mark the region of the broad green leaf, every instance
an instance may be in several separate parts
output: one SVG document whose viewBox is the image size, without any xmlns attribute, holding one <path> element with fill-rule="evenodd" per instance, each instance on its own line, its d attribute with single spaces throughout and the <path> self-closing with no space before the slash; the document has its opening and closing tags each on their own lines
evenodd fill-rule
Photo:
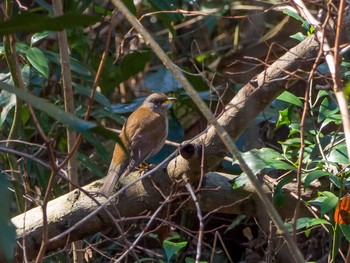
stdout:
<svg viewBox="0 0 350 263">
<path fill-rule="evenodd" d="M 340 227 L 340 228 L 347 241 L 350 242 L 350 225 L 343 224 L 338 226 Z"/>
<path fill-rule="evenodd" d="M 303 107 L 303 103 L 300 98 L 299 98 L 293 94 L 287 91 L 285 91 L 275 99 L 279 100 L 284 101 L 299 107 Z"/>
<path fill-rule="evenodd" d="M 15 106 L 16 102 L 16 96 L 13 94 L 9 93 L 6 91 L 1 91 L 0 94 L 0 105 L 2 108 L 1 114 L 0 117 L 0 127 L 1 127 L 6 119 L 8 114 L 13 107 Z"/>
<path fill-rule="evenodd" d="M 305 40 L 308 36 L 303 34 L 304 33 L 299 32 L 297 33 L 292 35 L 289 37 L 297 40 L 301 42 L 301 41 Z"/>
<path fill-rule="evenodd" d="M 327 191 L 324 191 L 319 193 L 320 196 L 314 199 L 309 201 L 308 203 L 319 206 L 320 208 L 321 216 L 335 208 L 338 202 L 338 197 L 336 196 L 331 192 Z"/>
<path fill-rule="evenodd" d="M 331 223 L 327 220 L 320 218 L 313 218 L 308 222 L 307 227 L 311 227 L 321 225 L 331 225 Z"/>
<path fill-rule="evenodd" d="M 46 100 L 35 96 L 18 88 L 12 86 L 0 81 L 0 88 L 14 94 L 24 101 L 30 104 L 35 108 L 46 113 L 50 116 L 58 121 L 67 125 L 77 131 L 82 133 L 86 132 L 96 126 L 96 124 L 79 119 L 75 115 L 69 114 L 58 107 L 50 103 Z"/>
<path fill-rule="evenodd" d="M 49 72 L 48 61 L 47 59 L 41 50 L 35 47 L 31 47 L 33 48 L 29 48 L 26 52 L 26 56 L 31 65 L 42 74 L 47 78 L 48 78 Z"/>
<path fill-rule="evenodd" d="M 115 89 L 114 87 L 127 80 L 131 77 L 142 71 L 150 60 L 152 56 L 152 52 L 148 50 L 144 51 L 134 51 L 125 55 L 118 63 L 116 66 L 113 63 L 107 59 L 106 63 L 105 63 L 101 78 L 102 81 L 101 86 L 103 93 L 108 93 Z"/>
<path fill-rule="evenodd" d="M 312 30 L 311 29 L 311 27 L 305 19 L 300 16 L 296 13 L 288 9 L 284 9 L 283 12 L 284 13 L 291 17 L 292 17 L 297 20 L 302 22 L 302 26 L 308 31 Z"/>
<path fill-rule="evenodd" d="M 0 186 L 1 190 L 0 193 L 0 197 L 2 204 L 0 207 L 0 253 L 6 256 L 8 263 L 13 261 L 14 250 L 16 246 L 16 232 L 15 227 L 10 221 L 12 215 L 10 210 L 12 209 L 11 204 L 13 203 L 12 196 L 12 192 L 9 190 L 10 184 L 5 173 L 1 171 L 0 176 Z"/>
<path fill-rule="evenodd" d="M 284 158 L 281 154 L 274 150 L 269 148 L 264 148 L 260 149 L 254 149 L 250 151 L 242 153 L 242 157 L 253 172 L 255 174 L 263 170 L 272 170 L 276 169 L 283 170 L 295 170 L 295 167 L 284 161 L 283 162 Z M 237 164 L 237 161 L 233 162 Z"/>
<path fill-rule="evenodd" d="M 50 31 L 42 31 L 44 32 L 39 32 L 32 35 L 31 40 L 31 45 L 33 45 L 42 39 L 46 38 L 49 35 L 53 33 Z"/>
<path fill-rule="evenodd" d="M 339 189 L 341 188 L 341 178 L 337 176 L 333 175 L 329 176 L 330 181 Z"/>
<path fill-rule="evenodd" d="M 309 222 L 313 219 L 311 218 L 298 218 L 297 220 L 296 229 L 299 230 L 308 226 Z M 285 222 L 285 225 L 288 231 L 291 232 L 292 232 L 292 224 L 291 222 L 287 222 L 286 224 Z"/>
<path fill-rule="evenodd" d="M 76 27 L 81 26 L 88 26 L 96 23 L 102 20 L 98 17 L 89 15 L 74 13 L 68 13 L 62 16 L 56 17 L 50 17 L 46 15 L 29 13 L 25 12 L 14 16 L 8 20 L 0 23 L 0 35 L 5 36 L 3 35 L 14 34 L 20 32 L 28 32 L 32 33 L 46 31 L 60 31 L 66 28 Z"/>
<path fill-rule="evenodd" d="M 232 183 L 232 188 L 235 189 L 239 188 L 246 184 L 249 180 L 249 179 L 246 174 L 242 174 L 238 176 L 232 180 L 233 184 Z"/>
<path fill-rule="evenodd" d="M 278 207 L 283 207 L 283 205 L 287 200 L 286 198 L 290 197 L 289 196 L 289 195 L 284 194 L 282 189 L 283 189 L 284 186 L 292 181 L 295 177 L 294 175 L 290 175 L 283 178 L 283 179 L 279 181 L 274 190 L 273 198 L 274 204 Z"/>
<path fill-rule="evenodd" d="M 347 149 L 345 143 L 342 143 L 333 147 L 329 155 L 327 156 L 327 160 L 338 164 L 348 164 L 349 162 L 348 156 L 347 153 Z"/>
<path fill-rule="evenodd" d="M 173 242 L 168 240 L 164 240 L 163 243 L 163 247 L 165 251 L 167 258 L 167 262 L 170 262 L 171 258 L 175 255 L 178 254 L 179 251 L 187 245 L 187 242 Z"/>
<path fill-rule="evenodd" d="M 339 113 L 339 109 L 336 103 L 332 101 L 331 100 L 329 97 L 325 97 L 322 102 L 319 108 L 319 112 L 318 121 L 319 123 L 323 122 L 326 118 L 334 119 L 334 115 Z"/>
<path fill-rule="evenodd" d="M 279 111 L 279 115 L 278 120 L 276 124 L 276 127 L 279 127 L 283 125 L 289 125 L 291 122 L 291 117 L 292 119 L 290 108 L 287 108 L 284 110 Z"/>
<path fill-rule="evenodd" d="M 314 170 L 316 171 L 311 171 L 311 172 L 307 174 L 304 180 L 304 186 L 305 188 L 309 186 L 312 182 L 322 177 L 326 176 L 330 176 L 331 174 L 328 172 L 321 170 Z"/>
</svg>

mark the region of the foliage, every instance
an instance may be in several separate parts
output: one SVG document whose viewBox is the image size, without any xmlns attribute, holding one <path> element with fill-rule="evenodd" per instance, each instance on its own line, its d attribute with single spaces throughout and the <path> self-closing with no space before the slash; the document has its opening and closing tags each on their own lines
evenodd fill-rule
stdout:
<svg viewBox="0 0 350 263">
<path fill-rule="evenodd" d="M 177 97 L 177 101 L 170 110 L 170 140 L 180 142 L 193 137 L 206 128 L 202 115 L 170 71 L 162 65 L 143 40 L 108 1 L 75 0 L 65 1 L 64 16 L 55 17 L 51 4 L 38 0 L 24 12 L 18 5 L 21 1 L 5 1 L 13 5 L 13 10 L 0 21 L 0 102 L 1 170 L 0 185 L 2 189 L 12 188 L 16 192 L 0 191 L 5 205 L 0 212 L 0 250 L 12 261 L 12 248 L 16 246 L 14 227 L 9 223 L 10 217 L 34 206 L 42 205 L 51 174 L 48 144 L 52 146 L 58 164 L 67 157 L 67 129 L 81 133 L 83 137 L 77 153 L 79 165 L 79 184 L 83 185 L 105 176 L 117 135 L 105 127 L 120 128 L 127 116 L 141 104 L 144 96 L 151 92 L 163 92 Z M 340 200 L 349 189 L 349 161 L 340 111 L 329 81 L 330 71 L 324 62 L 316 66 L 317 73 L 309 83 L 303 75 L 303 88 L 296 86 L 278 96 L 253 122 L 253 137 L 248 129 L 237 142 L 246 163 L 259 178 L 266 176 L 274 179 L 273 200 L 276 207 L 283 208 L 290 197 L 286 191 L 288 184 L 295 183 L 299 172 L 301 179 L 301 191 L 317 190 L 317 195 L 304 202 L 305 207 L 317 209 L 317 217 L 299 217 L 285 223 L 291 232 L 296 230 L 308 237 L 316 236 L 316 230 L 327 229 L 331 242 L 327 248 L 333 260 L 337 260 L 344 240 L 350 241 L 349 225 L 341 225 L 334 221 L 333 214 Z M 166 51 L 200 95 L 214 111 L 220 110 L 240 88 L 271 62 L 270 53 L 278 56 L 313 33 L 315 29 L 303 18 L 291 10 L 275 11 L 270 8 L 277 4 L 267 0 L 259 6 L 249 2 L 250 9 L 239 6 L 240 1 L 183 1 L 144 0 L 140 1 L 123 1 Z M 206 238 L 202 245 L 202 262 L 231 260 L 236 261 L 247 260 L 246 253 L 258 238 L 265 242 L 254 220 L 243 215 L 235 217 L 214 213 L 205 222 Z M 142 238 L 144 247 L 138 247 L 135 252 L 141 261 L 153 260 L 159 262 L 196 262 L 197 218 L 195 214 L 178 211 L 165 219 L 166 223 L 155 226 L 152 246 L 147 243 L 150 233 Z M 67 31 L 70 54 L 69 64 L 72 76 L 74 114 L 64 111 L 64 104 L 60 52 L 56 32 L 64 29 Z M 125 247 L 98 233 L 88 239 L 83 249 L 87 258 L 96 262 L 123 252 Z M 231 182 L 233 188 L 238 190 L 247 186 L 250 182 L 238 167 L 238 162 L 234 160 L 229 164 L 222 162 L 224 172 L 233 172 L 237 175 Z M 349 95 L 350 55 L 345 53 L 340 67 L 342 80 L 347 81 L 344 92 Z M 142 231 L 143 222 L 136 220 L 125 236 L 131 244 Z M 68 184 L 56 178 L 51 190 L 55 198 L 68 192 Z M 273 31 L 288 17 L 300 26 L 288 28 L 292 32 L 285 37 L 284 30 Z M 176 148 L 168 146 L 150 161 L 160 163 Z M 63 251 L 48 256 L 50 261 L 62 261 L 71 255 Z M 110 42 L 99 81 L 94 83 L 108 40 Z M 90 97 L 96 86 L 91 113 L 87 116 Z M 309 97 L 305 104 L 304 87 L 310 84 Z M 302 115 L 305 105 L 309 107 L 304 124 Z M 25 87 L 19 87 L 18 82 L 22 78 Z M 325 255 L 312 255 L 315 261 Z M 279 43 L 281 49 L 275 48 L 274 43 Z M 42 133 L 50 140 L 47 144 Z M 29 104 L 35 109 L 33 116 Z M 168 230 L 158 233 L 164 226 Z M 260 248 L 266 252 L 265 244 Z M 234 67 L 242 61 L 241 67 Z M 265 12 L 270 16 L 266 21 Z"/>
</svg>

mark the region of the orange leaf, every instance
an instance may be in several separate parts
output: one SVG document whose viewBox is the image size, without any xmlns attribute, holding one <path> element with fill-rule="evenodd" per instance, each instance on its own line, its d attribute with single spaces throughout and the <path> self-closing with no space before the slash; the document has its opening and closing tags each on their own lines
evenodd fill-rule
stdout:
<svg viewBox="0 0 350 263">
<path fill-rule="evenodd" d="M 338 224 L 350 224 L 350 195 L 348 192 L 338 203 L 338 204 L 334 213 L 334 221 Z"/>
</svg>

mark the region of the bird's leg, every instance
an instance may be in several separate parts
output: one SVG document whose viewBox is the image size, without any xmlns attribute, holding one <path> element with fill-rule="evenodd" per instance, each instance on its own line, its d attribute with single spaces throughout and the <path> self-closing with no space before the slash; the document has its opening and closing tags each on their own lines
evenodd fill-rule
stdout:
<svg viewBox="0 0 350 263">
<path fill-rule="evenodd" d="M 144 172 L 146 172 L 153 169 L 156 166 L 153 164 L 149 164 L 145 161 L 141 163 L 138 167 L 139 175 L 140 175 Z"/>
</svg>

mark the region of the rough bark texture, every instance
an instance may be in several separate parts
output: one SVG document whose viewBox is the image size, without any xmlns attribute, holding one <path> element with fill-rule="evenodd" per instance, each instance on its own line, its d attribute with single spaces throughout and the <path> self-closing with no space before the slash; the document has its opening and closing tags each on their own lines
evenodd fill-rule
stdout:
<svg viewBox="0 0 350 263">
<path fill-rule="evenodd" d="M 319 46 L 313 35 L 293 48 L 262 73 L 242 88 L 226 107 L 225 112 L 219 117 L 219 121 L 235 140 L 255 117 L 274 99 L 292 84 L 298 80 L 291 72 L 300 74 L 309 70 L 318 51 Z M 154 173 L 151 179 L 147 178 L 126 189 L 126 191 L 110 204 L 105 207 L 115 218 L 123 218 L 143 214 L 147 211 L 155 211 L 163 200 L 159 190 L 166 196 L 170 193 L 174 185 L 172 178 L 178 180 L 185 174 L 193 181 L 199 180 L 200 172 L 200 153 L 193 158 L 185 159 L 181 156 L 177 156 L 166 166 Z M 63 247 L 69 242 L 80 239 L 109 227 L 115 223 L 102 208 L 97 214 L 98 204 L 79 190 L 75 190 L 48 203 L 49 238 L 53 238 L 79 222 L 84 222 L 80 225 L 75 227 L 69 234 L 48 244 L 48 251 L 52 251 Z M 248 184 L 244 188 L 233 190 L 228 182 L 229 176 L 216 173 L 207 173 L 200 194 L 201 210 L 209 212 L 219 208 L 219 212 L 253 216 L 257 215 L 261 206 L 254 193 L 254 189 Z M 25 246 L 27 257 L 34 258 L 41 243 L 42 227 L 42 210 L 38 207 L 13 218 L 12 222 L 17 228 L 18 241 L 21 245 L 25 236 Z M 193 141 L 194 149 L 202 149 L 198 146 L 204 145 L 205 157 L 205 173 L 215 168 L 227 153 L 226 149 L 214 130 L 211 126 L 207 131 Z M 280 210 L 282 217 L 291 217 L 296 203 L 291 198 Z M 95 193 L 101 186 L 101 182 L 97 181 L 83 188 Z M 137 177 L 137 173 L 123 179 L 121 183 L 125 185 Z M 310 190 L 302 194 L 305 199 L 309 199 L 314 193 Z M 21 260 L 22 249 L 18 245 L 17 250 L 18 260 Z M 105 197 L 97 196 L 97 201 L 101 203 L 105 202 Z M 293 185 L 288 185 L 289 191 L 293 191 Z M 305 215 L 306 211 L 302 211 L 299 216 Z M 191 210 L 191 201 L 187 205 Z M 267 195 L 270 191 L 266 186 Z"/>
</svg>

